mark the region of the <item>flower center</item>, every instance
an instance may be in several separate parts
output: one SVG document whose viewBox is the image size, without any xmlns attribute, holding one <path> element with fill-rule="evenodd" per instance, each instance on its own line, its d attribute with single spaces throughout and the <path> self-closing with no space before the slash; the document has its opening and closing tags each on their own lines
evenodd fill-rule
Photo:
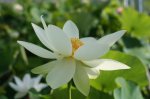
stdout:
<svg viewBox="0 0 150 99">
<path fill-rule="evenodd" d="M 81 46 L 85 44 L 79 39 L 77 38 L 71 38 L 72 48 L 72 55 L 74 55 L 74 52 Z"/>
</svg>

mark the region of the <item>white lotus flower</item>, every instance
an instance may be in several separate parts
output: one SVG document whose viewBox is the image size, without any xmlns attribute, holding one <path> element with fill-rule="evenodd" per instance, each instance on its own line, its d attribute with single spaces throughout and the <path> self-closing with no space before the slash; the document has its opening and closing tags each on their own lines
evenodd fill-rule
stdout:
<svg viewBox="0 0 150 99">
<path fill-rule="evenodd" d="M 10 87 L 12 87 L 16 92 L 17 90 L 17 94 L 15 95 L 15 99 L 17 98 L 21 98 L 25 96 L 29 91 L 32 87 L 33 88 L 38 92 L 40 91 L 48 85 L 41 83 L 40 82 L 40 81 L 42 77 L 43 76 L 40 76 L 32 78 L 31 77 L 29 74 L 24 74 L 26 75 L 22 78 L 24 79 L 22 80 L 15 76 L 14 79 L 16 83 L 17 84 L 15 84 L 11 82 L 9 83 Z"/>
<path fill-rule="evenodd" d="M 22 41 L 18 41 L 18 43 L 34 54 L 42 58 L 55 59 L 54 61 L 48 63 L 38 67 L 32 70 L 33 73 L 38 74 L 47 74 L 46 79 L 47 83 L 51 86 L 51 88 L 55 89 L 67 83 L 68 83 L 72 78 L 77 88 L 80 92 L 86 96 L 89 94 L 90 86 L 89 82 L 89 78 L 92 79 L 96 78 L 100 73 L 99 70 L 114 70 L 123 69 L 127 69 L 131 68 L 122 63 L 109 59 L 100 59 L 101 56 L 108 52 L 111 46 L 118 40 L 122 37 L 126 30 L 122 30 L 112 34 L 108 35 L 105 36 L 98 40 L 94 38 L 90 37 L 84 38 L 79 39 L 79 31 L 76 25 L 71 21 L 70 20 L 65 23 L 63 29 L 53 25 L 46 25 L 45 22 L 41 16 L 41 20 L 44 27 L 44 29 L 32 23 L 33 28 L 36 34 L 39 39 L 49 50 L 40 47 L 31 43 L 26 42 Z"/>
</svg>

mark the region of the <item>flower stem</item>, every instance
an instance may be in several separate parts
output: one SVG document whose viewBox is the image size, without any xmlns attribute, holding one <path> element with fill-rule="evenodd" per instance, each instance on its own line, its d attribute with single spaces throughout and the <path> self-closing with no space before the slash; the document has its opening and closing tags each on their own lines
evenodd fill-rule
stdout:
<svg viewBox="0 0 150 99">
<path fill-rule="evenodd" d="M 71 80 L 68 84 L 68 98 L 71 99 L 72 99 L 71 96 Z"/>
</svg>

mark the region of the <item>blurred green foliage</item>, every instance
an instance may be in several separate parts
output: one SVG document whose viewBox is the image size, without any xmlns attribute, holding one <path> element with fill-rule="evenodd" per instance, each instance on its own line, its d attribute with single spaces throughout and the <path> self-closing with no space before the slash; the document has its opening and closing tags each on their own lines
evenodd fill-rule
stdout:
<svg viewBox="0 0 150 99">
<path fill-rule="evenodd" d="M 123 12 L 121 17 L 120 17 L 122 25 L 122 28 L 126 30 L 128 30 L 129 34 L 130 32 L 133 37 L 142 38 L 150 38 L 150 33 L 149 29 L 150 25 L 150 18 L 147 14 L 143 13 L 141 13 L 143 14 L 139 13 L 133 9 L 129 8 L 131 9 L 127 8 L 129 9 L 125 9 L 125 11 Z"/>
<path fill-rule="evenodd" d="M 132 82 L 124 80 L 126 79 L 121 78 L 117 78 L 116 81 L 117 85 L 121 87 L 122 88 L 118 88 L 114 90 L 114 95 L 115 99 L 144 99 L 140 91 L 140 88 L 135 84 Z"/>
<path fill-rule="evenodd" d="M 40 16 L 43 15 L 45 20 L 48 24 L 54 24 L 58 26 L 62 27 L 66 20 L 70 19 L 75 22 L 78 27 L 80 31 L 80 37 L 84 37 L 91 36 L 97 38 L 122 29 L 128 30 L 127 31 L 126 35 L 117 43 L 112 47 L 112 50 L 118 50 L 116 51 L 111 51 L 103 58 L 110 58 L 115 59 L 124 63 L 132 67 L 130 70 L 122 71 L 115 71 L 109 72 L 101 71 L 100 77 L 95 80 L 91 81 L 92 86 L 89 97 L 83 97 L 73 86 L 73 99 L 113 99 L 113 90 L 117 87 L 115 83 L 115 78 L 121 76 L 133 83 L 137 83 L 135 87 L 127 83 L 126 85 L 133 88 L 132 91 L 137 86 L 140 88 L 145 99 L 150 99 L 150 89 L 148 89 L 148 84 L 149 84 L 147 76 L 149 68 L 150 60 L 150 47 L 150 16 L 145 13 L 139 13 L 135 10 L 131 8 L 123 8 L 118 0 L 112 0 L 100 1 L 96 0 L 87 2 L 82 2 L 85 0 L 17 0 L 14 2 L 6 3 L 0 2 L 0 99 L 12 99 L 15 92 L 8 87 L 8 82 L 11 80 L 13 75 L 17 75 L 21 77 L 27 72 L 30 72 L 31 69 L 48 61 L 50 61 L 37 57 L 18 45 L 16 41 L 19 40 L 23 40 L 34 43 L 38 45 L 43 46 L 39 41 L 34 32 L 31 25 L 31 22 L 42 26 L 40 19 Z M 29 94 L 30 99 L 67 99 L 66 90 L 64 87 L 54 91 L 55 92 L 51 91 L 51 95 L 49 94 L 50 88 L 45 89 L 49 92 L 42 91 L 41 93 L 37 93 L 32 91 Z M 124 88 L 125 86 L 121 86 L 121 89 L 116 89 L 121 93 L 126 94 L 119 90 L 123 89 L 128 90 Z M 122 98 L 114 98 L 117 99 L 124 99 Z M 135 97 L 131 99 L 136 99 Z"/>
</svg>

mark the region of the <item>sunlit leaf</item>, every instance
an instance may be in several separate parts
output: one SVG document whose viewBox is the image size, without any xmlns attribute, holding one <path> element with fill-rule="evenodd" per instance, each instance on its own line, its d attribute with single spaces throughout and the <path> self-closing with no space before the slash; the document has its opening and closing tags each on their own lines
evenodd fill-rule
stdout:
<svg viewBox="0 0 150 99">
<path fill-rule="evenodd" d="M 91 83 L 93 87 L 100 90 L 109 91 L 113 90 L 116 86 L 115 82 L 115 78 L 120 77 L 124 77 L 124 78 L 132 81 L 137 83 L 140 86 L 144 86 L 148 84 L 148 80 L 147 80 L 145 67 L 140 60 L 136 57 L 130 55 L 115 51 L 110 51 L 110 52 L 103 57 L 103 58 L 108 59 L 113 59 L 121 62 L 126 64 L 127 65 L 131 67 L 130 69 L 126 70 L 110 71 L 101 71 L 100 75 L 96 80 L 92 80 Z"/>
<path fill-rule="evenodd" d="M 150 25 L 150 18 L 147 14 L 143 13 L 139 13 L 133 9 L 129 8 L 128 9 L 124 9 L 124 10 L 121 17 L 120 17 L 122 25 L 122 28 L 126 30 L 130 33 L 131 33 L 131 35 L 135 37 L 140 38 L 144 37 L 145 38 L 149 38 L 150 36 L 150 27 L 149 29 Z"/>
</svg>

